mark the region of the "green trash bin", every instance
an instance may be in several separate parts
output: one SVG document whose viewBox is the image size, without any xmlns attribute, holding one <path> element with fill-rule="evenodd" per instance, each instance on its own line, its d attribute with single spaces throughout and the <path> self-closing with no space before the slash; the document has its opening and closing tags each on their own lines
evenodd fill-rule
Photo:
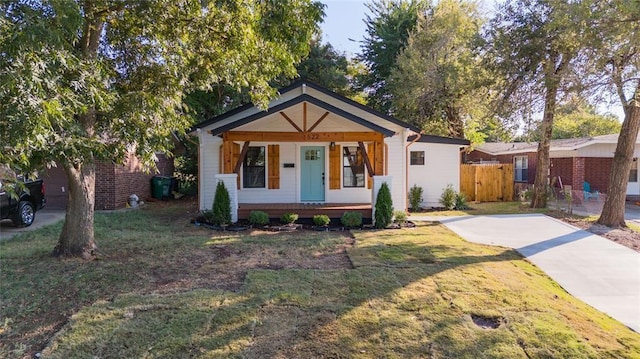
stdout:
<svg viewBox="0 0 640 359">
<path fill-rule="evenodd" d="M 172 177 L 158 176 L 154 176 L 152 179 L 152 194 L 153 198 L 160 199 L 160 200 L 169 198 L 171 189 Z"/>
</svg>

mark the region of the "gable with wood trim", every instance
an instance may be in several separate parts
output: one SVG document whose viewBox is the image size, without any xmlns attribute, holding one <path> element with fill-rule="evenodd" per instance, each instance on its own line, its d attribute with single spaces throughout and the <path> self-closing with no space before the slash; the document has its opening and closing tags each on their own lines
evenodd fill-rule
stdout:
<svg viewBox="0 0 640 359">
<path fill-rule="evenodd" d="M 196 125 L 193 132 L 198 135 L 200 143 L 199 160 L 199 192 L 201 209 L 211 208 L 215 189 L 217 175 L 235 175 L 238 203 L 371 203 L 375 177 L 379 177 L 390 183 L 394 205 L 397 209 L 405 208 L 407 188 L 407 138 L 417 134 L 419 129 L 338 95 L 312 83 L 301 81 L 280 91 L 280 97 L 270 103 L 268 110 L 262 111 L 252 106 L 245 106 Z M 446 149 L 457 156 L 460 147 L 457 141 Z M 457 183 L 458 172 L 440 176 L 451 176 L 451 183 Z"/>
</svg>

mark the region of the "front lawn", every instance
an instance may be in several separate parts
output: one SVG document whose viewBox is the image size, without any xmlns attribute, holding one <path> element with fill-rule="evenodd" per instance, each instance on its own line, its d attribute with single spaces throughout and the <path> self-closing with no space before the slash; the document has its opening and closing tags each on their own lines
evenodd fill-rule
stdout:
<svg viewBox="0 0 640 359">
<path fill-rule="evenodd" d="M 183 357 L 240 358 L 378 358 L 383 357 L 434 358 L 640 358 L 640 335 L 575 299 L 512 250 L 467 243 L 439 224 L 424 223 L 413 229 L 378 231 L 275 233 L 261 232 L 221 233 L 188 224 L 191 207 L 179 202 L 169 206 L 154 205 L 143 210 L 96 215 L 96 235 L 101 254 L 98 261 L 62 260 L 49 257 L 60 227 L 47 228 L 0 243 L 0 357 L 29 357 L 47 347 L 42 357 L 65 358 Z"/>
</svg>

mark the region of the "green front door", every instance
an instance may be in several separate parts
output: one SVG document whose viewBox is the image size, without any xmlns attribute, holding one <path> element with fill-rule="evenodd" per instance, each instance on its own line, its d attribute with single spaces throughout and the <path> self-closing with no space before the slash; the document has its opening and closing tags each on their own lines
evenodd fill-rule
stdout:
<svg viewBox="0 0 640 359">
<path fill-rule="evenodd" d="M 325 201 L 325 170 L 324 147 L 318 146 L 308 146 L 306 147 L 301 147 L 301 164 L 300 168 L 301 174 L 301 201 Z"/>
</svg>

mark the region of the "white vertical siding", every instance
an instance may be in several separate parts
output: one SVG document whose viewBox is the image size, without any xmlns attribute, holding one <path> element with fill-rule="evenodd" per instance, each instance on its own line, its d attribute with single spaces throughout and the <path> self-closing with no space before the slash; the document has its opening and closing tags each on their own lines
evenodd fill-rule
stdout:
<svg viewBox="0 0 640 359">
<path fill-rule="evenodd" d="M 387 164 L 388 162 L 388 171 L 385 175 L 392 176 L 393 185 L 391 189 L 391 193 L 392 197 L 394 210 L 404 210 L 406 207 L 406 201 L 405 176 L 406 171 L 405 164 L 406 163 L 405 154 L 406 137 L 404 133 L 402 133 L 385 139 L 385 144 L 387 145 L 388 155 Z"/>
<path fill-rule="evenodd" d="M 439 206 L 439 198 L 444 190 L 450 183 L 457 192 L 460 188 L 460 154 L 458 145 L 423 143 L 417 142 L 409 147 L 409 151 L 425 151 L 425 165 L 409 165 L 409 188 L 415 184 L 423 188 L 423 201 L 422 206 L 426 207 Z"/>
<path fill-rule="evenodd" d="M 219 173 L 220 161 L 219 156 L 222 139 L 217 136 L 213 136 L 205 131 L 199 131 L 198 134 L 200 146 L 199 151 L 199 163 L 200 167 L 199 172 L 199 184 L 200 210 L 212 209 L 212 207 L 215 191 L 215 175 Z"/>
</svg>

